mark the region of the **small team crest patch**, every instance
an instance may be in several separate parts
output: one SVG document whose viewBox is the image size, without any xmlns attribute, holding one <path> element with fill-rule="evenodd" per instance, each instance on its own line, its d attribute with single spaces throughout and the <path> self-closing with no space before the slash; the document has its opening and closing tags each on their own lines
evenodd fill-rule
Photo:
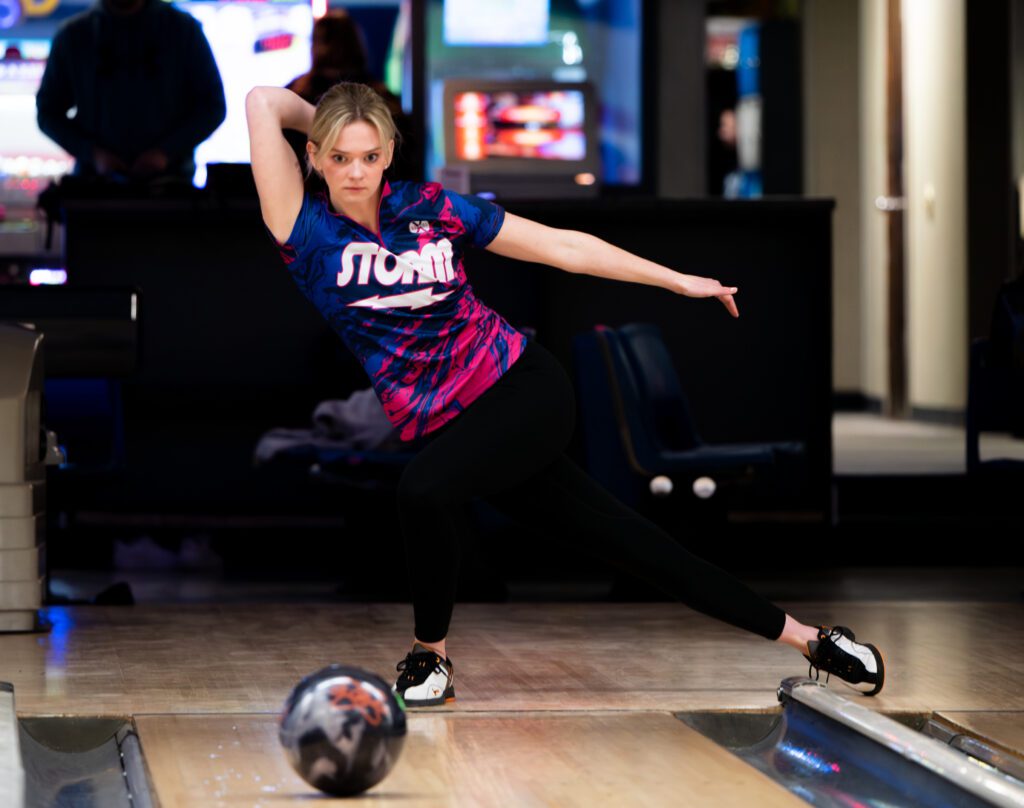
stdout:
<svg viewBox="0 0 1024 808">
<path fill-rule="evenodd" d="M 416 234 L 429 234 L 431 231 L 431 225 L 429 221 L 425 220 L 417 220 L 410 222 L 409 227 L 410 232 Z"/>
</svg>

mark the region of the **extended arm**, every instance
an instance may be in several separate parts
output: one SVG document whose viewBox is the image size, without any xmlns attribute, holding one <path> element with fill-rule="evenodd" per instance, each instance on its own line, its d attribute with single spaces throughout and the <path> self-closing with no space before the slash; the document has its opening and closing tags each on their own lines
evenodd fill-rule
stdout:
<svg viewBox="0 0 1024 808">
<path fill-rule="evenodd" d="M 552 228 L 515 215 L 506 213 L 502 228 L 486 249 L 501 255 L 524 261 L 542 263 L 570 272 L 656 286 L 690 297 L 717 297 L 734 317 L 739 316 L 733 296 L 739 288 L 723 286 L 716 280 L 693 275 L 687 275 L 639 257 L 586 233 Z"/>
</svg>

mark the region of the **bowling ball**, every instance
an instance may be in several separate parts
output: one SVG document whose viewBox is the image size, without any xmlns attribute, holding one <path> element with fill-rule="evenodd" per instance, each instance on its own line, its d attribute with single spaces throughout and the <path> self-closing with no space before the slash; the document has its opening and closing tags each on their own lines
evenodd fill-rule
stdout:
<svg viewBox="0 0 1024 808">
<path fill-rule="evenodd" d="M 286 701 L 279 723 L 279 739 L 293 768 L 309 784 L 331 795 L 346 796 L 359 793 L 375 785 L 387 775 L 397 760 L 405 741 L 407 728 L 404 704 L 383 679 L 360 668 L 334 664 L 307 676 L 296 685 Z"/>
</svg>

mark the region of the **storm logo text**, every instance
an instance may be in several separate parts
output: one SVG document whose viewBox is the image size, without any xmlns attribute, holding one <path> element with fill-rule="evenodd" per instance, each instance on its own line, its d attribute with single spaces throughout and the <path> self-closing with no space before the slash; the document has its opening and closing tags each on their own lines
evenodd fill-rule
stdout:
<svg viewBox="0 0 1024 808">
<path fill-rule="evenodd" d="M 388 287 L 398 284 L 414 284 L 447 283 L 455 280 L 454 260 L 451 241 L 442 238 L 439 242 L 424 245 L 418 252 L 411 250 L 396 255 L 377 244 L 362 242 L 354 242 L 347 245 L 341 255 L 341 270 L 337 274 L 337 287 L 344 287 L 354 283 L 362 287 L 372 282 Z"/>
</svg>

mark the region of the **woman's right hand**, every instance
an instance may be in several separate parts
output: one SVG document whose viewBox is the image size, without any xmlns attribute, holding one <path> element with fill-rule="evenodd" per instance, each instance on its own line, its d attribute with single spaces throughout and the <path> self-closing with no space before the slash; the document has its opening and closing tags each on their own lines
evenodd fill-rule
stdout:
<svg viewBox="0 0 1024 808">
<path fill-rule="evenodd" d="M 725 287 L 718 280 L 704 277 L 680 273 L 678 292 L 686 296 L 698 298 L 715 297 L 720 300 L 734 318 L 739 317 L 738 309 L 733 296 L 738 292 L 738 287 Z"/>
</svg>

